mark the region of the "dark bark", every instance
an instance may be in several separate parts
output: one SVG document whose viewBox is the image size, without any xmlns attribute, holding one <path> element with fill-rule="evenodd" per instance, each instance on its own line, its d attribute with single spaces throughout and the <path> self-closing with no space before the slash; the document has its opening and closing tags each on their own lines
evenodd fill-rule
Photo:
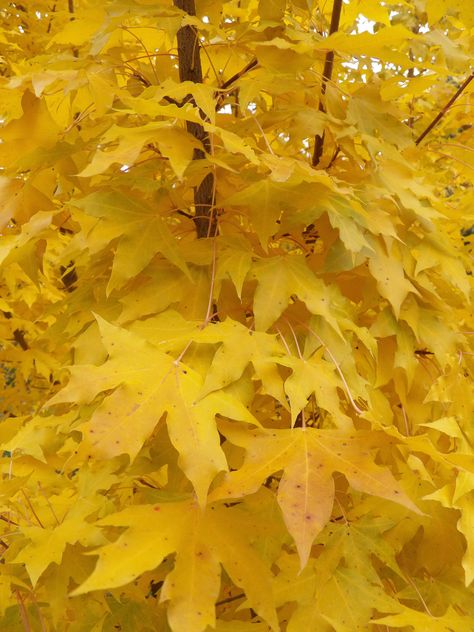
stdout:
<svg viewBox="0 0 474 632">
<path fill-rule="evenodd" d="M 324 113 L 325 111 L 323 100 L 326 90 L 327 82 L 331 80 L 334 62 L 334 51 L 331 50 L 326 53 L 321 90 L 321 97 L 319 105 L 319 110 Z M 329 36 L 338 30 L 342 6 L 342 0 L 334 0 Z M 316 135 L 315 138 L 315 143 L 312 161 L 312 166 L 317 166 L 319 163 L 323 152 L 324 142 L 324 132 L 322 136 Z"/>
<path fill-rule="evenodd" d="M 19 347 L 23 350 L 28 350 L 29 346 L 25 339 L 23 330 L 15 329 L 13 333 L 14 340 Z M 3 314 L 7 320 L 12 318 L 11 312 L 3 311 Z"/>
<path fill-rule="evenodd" d="M 179 29 L 177 35 L 178 49 L 179 75 L 181 81 L 189 81 L 202 84 L 203 80 L 198 33 L 194 27 L 188 25 Z M 214 236 L 217 230 L 217 224 L 214 209 L 214 173 L 208 173 L 194 192 L 195 215 L 194 220 L 198 238 Z M 210 152 L 211 147 L 209 136 L 201 124 L 187 121 L 187 131 L 203 144 L 204 149 L 194 149 L 194 160 L 200 160 L 205 158 L 205 151 Z M 196 13 L 194 0 L 174 0 L 175 6 L 193 17 Z M 185 101 L 195 103 L 190 94 Z M 201 118 L 205 118 L 204 112 L 200 112 Z"/>
</svg>

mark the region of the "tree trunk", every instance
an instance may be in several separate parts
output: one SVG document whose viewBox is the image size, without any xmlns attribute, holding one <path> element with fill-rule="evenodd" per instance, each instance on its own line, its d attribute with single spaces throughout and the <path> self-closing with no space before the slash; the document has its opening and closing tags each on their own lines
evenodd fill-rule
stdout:
<svg viewBox="0 0 474 632">
<path fill-rule="evenodd" d="M 191 81 L 195 83 L 202 83 L 203 79 L 198 34 L 194 27 L 189 25 L 180 28 L 177 34 L 178 47 L 179 75 L 181 81 Z M 217 230 L 217 224 L 214 209 L 214 177 L 213 173 L 208 173 L 198 187 L 194 188 L 195 224 L 198 238 L 214 236 Z M 201 143 L 206 151 L 210 152 L 210 137 L 201 124 L 187 121 L 187 130 Z M 175 6 L 192 16 L 196 14 L 194 0 L 174 0 Z M 194 150 L 194 160 L 205 159 L 205 152 L 199 148 Z M 186 100 L 195 103 L 190 94 Z M 200 111 L 201 118 L 205 118 L 204 112 Z"/>
</svg>

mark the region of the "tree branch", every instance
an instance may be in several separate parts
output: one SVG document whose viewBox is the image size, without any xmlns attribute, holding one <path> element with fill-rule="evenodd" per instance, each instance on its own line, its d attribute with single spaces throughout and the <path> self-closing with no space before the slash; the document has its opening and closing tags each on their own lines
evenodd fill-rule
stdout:
<svg viewBox="0 0 474 632">
<path fill-rule="evenodd" d="M 332 49 L 326 53 L 321 90 L 321 96 L 319 106 L 319 111 L 325 112 L 325 108 L 323 102 L 323 98 L 325 94 L 327 82 L 331 80 L 334 62 L 334 51 Z M 329 35 L 330 35 L 338 31 L 342 6 L 342 0 L 334 0 Z M 315 144 L 312 161 L 312 166 L 317 166 L 319 163 L 323 152 L 324 140 L 324 132 L 322 136 L 316 135 L 315 138 Z"/>
<path fill-rule="evenodd" d="M 231 86 L 235 81 L 239 79 L 245 74 L 254 68 L 258 65 L 258 59 L 254 58 L 241 70 L 233 75 L 220 86 L 221 89 L 225 89 Z"/>
<path fill-rule="evenodd" d="M 196 83 L 202 83 L 203 79 L 200 55 L 200 47 L 197 30 L 193 26 L 187 25 L 180 28 L 177 33 L 178 49 L 179 73 L 181 82 L 188 81 Z M 213 210 L 214 206 L 214 177 L 213 173 L 208 173 L 198 187 L 194 188 L 195 224 L 198 238 L 216 235 L 217 223 Z M 210 152 L 211 147 L 209 136 L 202 125 L 196 122 L 186 121 L 187 131 L 201 142 L 206 152 Z M 196 16 L 194 0 L 174 0 L 175 6 L 191 16 Z M 205 151 L 195 148 L 193 160 L 201 160 L 205 158 Z M 194 100 L 190 94 L 189 101 L 196 105 Z M 200 111 L 201 118 L 205 118 L 204 112 Z"/>
<path fill-rule="evenodd" d="M 216 607 L 241 599 L 245 597 L 245 593 L 242 593 L 235 595 L 219 601 L 215 604 Z"/>
<path fill-rule="evenodd" d="M 216 107 L 216 111 L 218 111 L 222 105 L 222 101 L 225 99 L 226 93 L 226 89 L 230 88 L 233 84 L 248 72 L 257 66 L 258 66 L 258 60 L 254 58 L 243 68 L 238 72 L 233 75 L 220 86 L 219 87 L 222 92 L 217 97 Z M 238 89 L 232 88 L 228 93 Z"/>
<path fill-rule="evenodd" d="M 19 345 L 21 349 L 25 351 L 29 349 L 29 345 L 25 339 L 23 330 L 17 328 L 13 332 L 13 338 L 17 345 Z M 1 310 L 6 319 L 11 319 L 12 317 L 11 312 Z"/>
<path fill-rule="evenodd" d="M 415 141 L 415 143 L 417 146 L 438 123 L 445 115 L 449 109 L 453 104 L 459 97 L 469 84 L 474 78 L 474 71 L 470 76 L 469 75 L 460 87 L 447 103 L 444 107 L 435 117 L 422 133 L 421 133 Z"/>
</svg>

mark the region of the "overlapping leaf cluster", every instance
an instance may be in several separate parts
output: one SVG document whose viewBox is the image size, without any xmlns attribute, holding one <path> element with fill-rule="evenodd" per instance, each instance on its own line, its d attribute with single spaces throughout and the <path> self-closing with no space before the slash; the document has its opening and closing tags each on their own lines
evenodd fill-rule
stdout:
<svg viewBox="0 0 474 632">
<path fill-rule="evenodd" d="M 472 82 L 429 135 L 417 145 L 415 141 L 468 75 L 474 24 L 466 3 L 441 0 L 386 3 L 352 0 L 343 5 L 338 31 L 328 37 L 332 3 L 276 0 L 201 1 L 192 16 L 165 0 L 25 2 L 0 8 L 0 220 L 1 395 L 0 626 L 6 630 L 228 632 L 402 630 L 471 631 L 474 612 L 474 506 L 471 261 L 458 232 L 472 225 Z M 197 28 L 204 83 L 179 82 L 176 32 L 185 25 Z M 213 184 L 208 237 L 196 237 L 195 190 L 209 173 Z M 191 132 L 188 123 L 201 124 L 209 139 L 209 152 Z M 325 54 L 335 51 L 332 79 L 323 85 Z M 315 136 L 323 140 L 321 160 L 312 165 Z"/>
</svg>

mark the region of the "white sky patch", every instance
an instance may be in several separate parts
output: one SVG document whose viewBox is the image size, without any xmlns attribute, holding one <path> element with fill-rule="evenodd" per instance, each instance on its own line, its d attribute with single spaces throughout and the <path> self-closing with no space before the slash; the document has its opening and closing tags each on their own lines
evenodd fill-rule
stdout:
<svg viewBox="0 0 474 632">
<path fill-rule="evenodd" d="M 130 165 L 125 164 L 120 167 L 120 171 L 124 172 L 128 172 L 130 168 Z"/>
<path fill-rule="evenodd" d="M 358 34 L 366 32 L 374 34 L 375 21 L 369 19 L 360 13 L 356 20 L 356 28 L 351 32 L 354 34 Z M 354 57 L 352 57 L 350 61 L 341 62 L 343 67 L 353 70 L 358 70 L 361 63 L 365 60 Z M 371 65 L 373 72 L 377 73 L 382 70 L 383 66 L 376 58 L 371 60 Z M 361 77 L 364 82 L 366 81 L 366 76 L 364 73 Z"/>
<path fill-rule="evenodd" d="M 205 22 L 203 23 L 209 24 L 210 20 L 208 16 L 206 15 L 202 17 L 202 22 Z"/>
<path fill-rule="evenodd" d="M 359 66 L 359 59 L 354 57 L 349 61 L 344 62 L 343 61 L 342 66 L 353 70 L 357 70 Z"/>
<path fill-rule="evenodd" d="M 232 105 L 230 104 L 226 104 L 218 110 L 218 113 L 223 114 L 232 114 Z"/>
<path fill-rule="evenodd" d="M 372 60 L 371 64 L 372 68 L 372 70 L 376 73 L 378 73 L 382 71 L 383 67 L 382 63 L 378 61 Z"/>
<path fill-rule="evenodd" d="M 363 14 L 359 14 L 356 20 L 356 27 L 353 31 L 354 34 L 358 34 L 366 32 L 373 34 L 375 33 L 374 29 L 376 22 L 367 18 Z M 342 66 L 351 70 L 359 70 L 360 66 L 366 64 L 365 57 L 360 58 L 352 57 L 350 60 L 342 62 Z M 371 58 L 370 62 L 371 68 L 374 73 L 379 73 L 383 70 L 384 66 L 377 58 Z M 419 33 L 425 33 L 430 30 L 428 22 L 419 26 Z M 388 69 L 397 70 L 397 67 L 391 63 L 387 63 L 384 67 Z M 390 18 L 391 20 L 400 13 L 397 11 L 390 11 Z M 413 72 L 414 76 L 417 76 L 421 72 L 414 67 Z M 367 80 L 364 73 L 361 77 L 364 82 Z"/>
<path fill-rule="evenodd" d="M 229 103 L 224 105 L 218 110 L 219 115 L 220 114 L 231 114 L 233 113 L 233 109 L 232 104 Z M 255 102 L 249 102 L 247 106 L 247 109 L 250 113 L 255 114 L 257 110 L 257 106 Z"/>
<path fill-rule="evenodd" d="M 368 33 L 374 34 L 375 21 L 367 19 L 366 17 L 359 13 L 357 20 L 357 33 L 370 32 Z"/>
</svg>

